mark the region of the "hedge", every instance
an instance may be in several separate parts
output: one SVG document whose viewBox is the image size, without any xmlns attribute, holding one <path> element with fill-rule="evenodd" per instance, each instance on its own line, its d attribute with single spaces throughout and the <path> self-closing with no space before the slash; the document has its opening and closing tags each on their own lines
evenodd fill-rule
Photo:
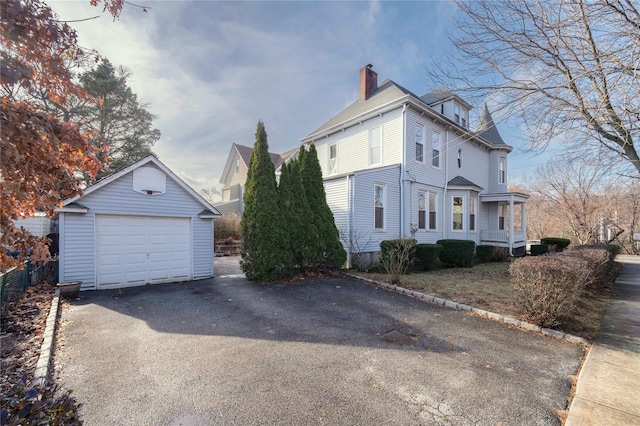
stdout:
<svg viewBox="0 0 640 426">
<path fill-rule="evenodd" d="M 543 238 L 541 238 L 541 243 L 550 246 L 555 246 L 555 250 L 553 251 L 561 252 L 570 245 L 570 240 L 565 238 L 547 237 Z"/>
<path fill-rule="evenodd" d="M 476 254 L 480 261 L 484 263 L 489 262 L 493 259 L 495 251 L 495 246 L 491 245 L 478 245 L 476 248 Z"/>
<path fill-rule="evenodd" d="M 531 245 L 530 248 L 530 253 L 532 256 L 536 256 L 544 254 L 548 252 L 550 247 L 546 244 L 537 244 L 535 245 Z"/>
<path fill-rule="evenodd" d="M 441 245 L 442 249 L 440 253 L 439 258 L 442 263 L 462 267 L 471 266 L 475 249 L 475 242 L 470 240 L 461 240 L 445 239 L 437 241 L 437 244 Z"/>
<path fill-rule="evenodd" d="M 442 245 L 438 244 L 417 244 L 416 248 L 415 257 L 421 264 L 425 270 L 432 269 L 437 261 L 442 250 Z"/>
<path fill-rule="evenodd" d="M 561 318 L 570 315 L 575 310 L 581 294 L 592 279 L 591 272 L 587 261 L 579 257 L 557 255 L 518 258 L 512 263 L 509 269 L 515 304 L 525 320 L 543 327 L 552 327 L 558 324 Z"/>
</svg>

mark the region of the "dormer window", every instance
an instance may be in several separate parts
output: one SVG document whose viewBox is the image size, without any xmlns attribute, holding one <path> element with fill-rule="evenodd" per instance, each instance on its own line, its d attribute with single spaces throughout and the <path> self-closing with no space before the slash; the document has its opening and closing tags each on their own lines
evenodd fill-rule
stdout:
<svg viewBox="0 0 640 426">
<path fill-rule="evenodd" d="M 454 105 L 454 121 L 459 124 L 461 123 L 460 107 L 457 103 L 455 104 Z"/>
</svg>

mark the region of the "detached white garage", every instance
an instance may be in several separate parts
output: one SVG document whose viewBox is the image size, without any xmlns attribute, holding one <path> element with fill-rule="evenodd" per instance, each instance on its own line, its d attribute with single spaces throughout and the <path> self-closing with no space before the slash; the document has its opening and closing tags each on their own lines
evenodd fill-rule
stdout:
<svg viewBox="0 0 640 426">
<path fill-rule="evenodd" d="M 149 156 L 86 189 L 83 196 L 66 200 L 58 211 L 60 256 L 59 282 L 82 281 L 82 290 L 105 289 L 208 278 L 214 275 L 214 218 L 220 216 L 219 212 L 172 172 L 154 156 Z"/>
</svg>

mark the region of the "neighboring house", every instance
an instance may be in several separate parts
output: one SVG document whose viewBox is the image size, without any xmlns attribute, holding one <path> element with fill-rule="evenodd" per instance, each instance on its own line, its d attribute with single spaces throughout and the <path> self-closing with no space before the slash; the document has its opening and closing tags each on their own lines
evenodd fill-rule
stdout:
<svg viewBox="0 0 640 426">
<path fill-rule="evenodd" d="M 81 290 L 106 289 L 213 277 L 214 271 L 214 218 L 220 216 L 219 212 L 154 156 L 149 156 L 87 188 L 82 195 L 64 201 L 58 213 L 60 259 L 59 264 L 59 282 L 82 281 Z"/>
<path fill-rule="evenodd" d="M 508 155 L 512 150 L 502 139 L 486 106 L 476 131 L 469 130 L 469 104 L 458 96 L 446 90 L 438 90 L 419 97 L 389 79 L 377 85 L 377 75 L 369 64 L 360 70 L 360 99 L 301 140 L 303 144 L 315 143 L 323 172 L 327 201 L 332 211 L 344 245 L 349 253 L 378 253 L 380 241 L 402 237 L 413 237 L 420 243 L 433 243 L 441 239 L 461 239 L 508 248 L 511 254 L 524 253 L 526 241 L 526 216 L 525 205 L 528 195 L 507 190 Z"/>
<path fill-rule="evenodd" d="M 34 216 L 22 219 L 19 219 L 14 222 L 14 225 L 18 228 L 22 227 L 33 235 L 39 237 L 44 237 L 51 233 L 55 231 L 55 229 L 51 229 L 54 225 L 53 221 L 49 218 L 47 214 L 43 212 L 35 212 Z"/>
<path fill-rule="evenodd" d="M 243 211 L 243 195 L 253 148 L 234 143 L 231 148 L 220 181 L 222 185 L 222 201 L 213 205 L 216 207 L 221 214 L 234 213 L 241 215 Z M 287 161 L 299 150 L 296 148 L 281 154 L 269 153 L 277 175 L 279 174 L 279 169 L 283 162 Z"/>
</svg>

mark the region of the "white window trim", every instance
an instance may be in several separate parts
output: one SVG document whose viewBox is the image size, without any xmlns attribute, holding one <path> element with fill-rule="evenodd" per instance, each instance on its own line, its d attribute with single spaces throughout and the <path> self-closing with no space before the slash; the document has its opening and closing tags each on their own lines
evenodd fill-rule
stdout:
<svg viewBox="0 0 640 426">
<path fill-rule="evenodd" d="M 431 163 L 432 167 L 437 169 L 441 169 L 442 161 L 442 141 L 441 134 L 440 132 L 432 131 L 431 135 L 431 154 L 430 159 L 431 157 Z M 436 136 L 437 134 L 438 144 L 438 165 L 433 165 L 434 156 L 433 155 L 433 150 L 434 152 L 433 146 L 434 136 Z"/>
<path fill-rule="evenodd" d="M 327 169 L 327 174 L 330 175 L 334 175 L 338 173 L 338 146 L 337 142 L 328 145 L 328 149 L 327 154 L 328 158 Z M 331 154 L 331 147 L 335 145 L 335 152 L 334 165 L 333 170 L 331 166 L 332 161 Z"/>
<path fill-rule="evenodd" d="M 419 143 L 422 145 L 422 160 L 418 160 L 416 155 L 415 161 L 419 163 L 424 164 L 426 160 L 426 138 L 425 131 L 426 131 L 425 127 L 421 124 L 416 124 L 415 129 L 413 130 L 417 130 L 417 128 L 421 128 L 421 133 L 422 135 L 421 140 L 422 141 L 418 142 L 416 138 L 416 145 Z M 414 133 L 414 138 L 415 136 L 415 131 Z"/>
<path fill-rule="evenodd" d="M 465 195 L 452 195 L 450 199 L 451 212 L 450 223 L 450 228 L 451 232 L 466 232 L 465 221 L 465 213 L 469 213 L 465 208 L 467 203 Z M 454 229 L 453 225 L 454 221 L 454 198 L 462 198 L 462 204 L 461 208 L 462 210 L 462 225 L 461 229 Z"/>
<path fill-rule="evenodd" d="M 377 126 L 369 129 L 368 138 L 368 148 L 369 166 L 377 166 L 383 164 L 383 157 L 382 159 L 383 151 L 382 153 L 383 139 L 382 126 Z M 374 163 L 372 157 L 372 136 L 371 138 L 372 132 L 377 129 L 379 132 L 379 161 Z"/>
<path fill-rule="evenodd" d="M 506 184 L 506 157 L 502 156 L 500 158 L 499 156 L 498 173 L 498 183 L 501 184 Z"/>
<path fill-rule="evenodd" d="M 478 212 L 477 197 L 475 196 L 470 196 L 469 199 L 468 207 L 469 227 L 469 232 L 473 233 L 477 233 L 478 223 Z M 474 227 L 475 228 L 471 229 L 471 209 L 473 207 L 474 215 L 474 219 L 473 221 Z"/>
<path fill-rule="evenodd" d="M 384 232 L 386 229 L 387 219 L 386 221 L 387 207 L 387 201 L 386 203 L 387 193 L 386 184 L 381 183 L 377 182 L 379 183 L 374 183 L 373 204 L 374 209 L 373 210 L 373 228 L 375 232 Z M 376 208 L 375 204 L 376 196 L 376 187 L 382 187 L 382 193 L 383 197 L 382 202 L 382 207 L 383 211 L 382 218 L 382 228 L 376 228 Z"/>
<path fill-rule="evenodd" d="M 419 228 L 419 215 L 420 211 L 419 206 L 419 200 L 417 206 L 418 216 L 417 225 L 418 225 L 417 232 L 429 232 L 433 233 L 438 231 L 438 196 L 437 192 L 426 190 L 428 189 L 418 189 L 417 193 L 419 198 L 420 194 L 423 194 L 425 198 L 425 228 Z M 431 217 L 430 202 L 432 195 L 434 198 L 435 228 L 431 228 Z"/>
</svg>

